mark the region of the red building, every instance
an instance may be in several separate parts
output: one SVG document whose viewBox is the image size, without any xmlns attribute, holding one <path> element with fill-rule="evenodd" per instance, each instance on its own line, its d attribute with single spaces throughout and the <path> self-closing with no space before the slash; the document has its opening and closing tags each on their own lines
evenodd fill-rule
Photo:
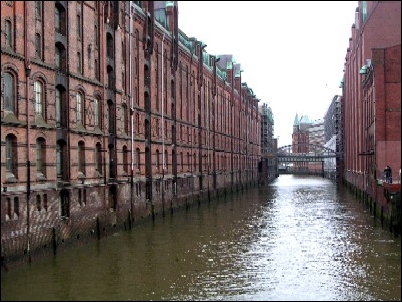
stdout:
<svg viewBox="0 0 402 302">
<path fill-rule="evenodd" d="M 202 41 L 188 37 L 179 30 L 177 1 L 1 1 L 1 61 L 2 83 L 1 114 L 1 201 L 2 257 L 9 259 L 31 256 L 34 251 L 46 251 L 58 248 L 62 242 L 82 241 L 106 235 L 114 228 L 126 229 L 143 218 L 163 214 L 194 202 L 257 183 L 260 152 L 260 116 L 258 112 L 258 99 L 241 79 L 240 65 L 230 56 L 209 55 Z"/>
<path fill-rule="evenodd" d="M 356 20 L 352 27 L 351 36 L 345 59 L 342 106 L 343 124 L 344 169 L 343 173 L 344 181 L 349 184 L 364 196 L 369 202 L 374 214 L 391 221 L 397 219 L 388 195 L 381 184 L 384 180 L 383 172 L 385 165 L 391 165 L 394 182 L 398 180 L 398 172 L 401 166 L 401 3 L 393 1 L 360 1 L 356 11 Z M 399 184 L 399 198 L 400 203 L 400 182 Z"/>
</svg>

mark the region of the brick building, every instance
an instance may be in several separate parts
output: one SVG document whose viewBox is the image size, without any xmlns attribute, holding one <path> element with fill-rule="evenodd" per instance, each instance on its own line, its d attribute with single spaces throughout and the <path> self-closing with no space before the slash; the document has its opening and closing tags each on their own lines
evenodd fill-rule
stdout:
<svg viewBox="0 0 402 302">
<path fill-rule="evenodd" d="M 179 30 L 177 1 L 1 1 L 1 76 L 2 84 L 1 107 L 1 198 L 2 258 L 10 260 L 56 250 L 66 243 L 104 236 L 116 229 L 130 228 L 143 218 L 156 216 L 206 198 L 256 184 L 258 180 L 258 163 L 260 159 L 260 116 L 258 110 L 258 100 L 246 83 L 242 83 L 240 66 L 231 55 L 209 55 L 203 42 L 187 36 Z"/>
<path fill-rule="evenodd" d="M 393 1 L 359 1 L 355 16 L 356 20 L 352 27 L 344 66 L 343 95 L 341 103 L 343 146 L 344 155 L 343 162 L 344 169 L 343 173 L 344 181 L 358 191 L 369 201 L 375 215 L 381 216 L 381 220 L 386 219 L 395 220 L 396 214 L 382 184 L 384 167 L 389 164 L 393 171 L 393 179 L 397 180 L 397 173 L 401 166 L 401 3 Z M 400 203 L 400 183 L 399 185 L 399 199 Z"/>
<path fill-rule="evenodd" d="M 259 165 L 260 179 L 260 183 L 264 184 L 278 177 L 278 165 L 276 157 L 273 155 L 277 153 L 277 140 L 274 136 L 274 116 L 271 107 L 267 104 L 263 104 L 259 106 L 259 110 L 261 117 L 261 128 L 260 132 L 261 138 L 261 152 L 263 156 Z"/>
</svg>

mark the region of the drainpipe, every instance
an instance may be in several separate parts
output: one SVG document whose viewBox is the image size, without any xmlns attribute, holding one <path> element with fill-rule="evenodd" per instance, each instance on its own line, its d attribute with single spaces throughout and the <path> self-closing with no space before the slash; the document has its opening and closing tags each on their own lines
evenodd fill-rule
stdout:
<svg viewBox="0 0 402 302">
<path fill-rule="evenodd" d="M 24 37 L 25 39 L 24 43 L 25 47 L 24 52 L 25 50 L 25 62 L 26 88 L 26 111 L 27 129 L 26 133 L 27 135 L 26 139 L 27 143 L 27 178 L 26 199 L 26 203 L 27 211 L 26 216 L 26 220 L 27 250 L 28 260 L 31 264 L 30 245 L 30 204 L 31 182 L 31 177 L 30 148 L 30 124 L 29 109 L 30 97 L 29 99 L 30 92 L 29 88 L 30 82 L 30 74 L 31 72 L 30 61 L 28 58 L 29 53 L 28 52 L 28 40 L 27 42 L 28 23 L 27 19 L 28 13 L 27 2 L 24 2 L 25 15 L 24 20 L 25 33 Z"/>
</svg>

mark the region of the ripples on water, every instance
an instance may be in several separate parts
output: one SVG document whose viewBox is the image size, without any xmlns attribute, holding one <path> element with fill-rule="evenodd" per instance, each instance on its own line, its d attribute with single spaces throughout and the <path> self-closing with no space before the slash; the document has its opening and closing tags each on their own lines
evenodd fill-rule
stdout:
<svg viewBox="0 0 402 302">
<path fill-rule="evenodd" d="M 242 195 L 192 207 L 189 211 L 183 212 L 136 227 L 131 232 L 121 233 L 71 253 L 60 254 L 52 261 L 42 261 L 32 264 L 30 268 L 2 274 L 2 298 L 62 300 L 256 300 L 332 300 L 401 300 L 401 241 L 374 224 L 372 218 L 361 203 L 346 191 L 338 190 L 332 182 L 319 178 L 281 176 L 268 188 L 253 189 Z M 25 293 L 19 288 L 26 288 Z"/>
</svg>

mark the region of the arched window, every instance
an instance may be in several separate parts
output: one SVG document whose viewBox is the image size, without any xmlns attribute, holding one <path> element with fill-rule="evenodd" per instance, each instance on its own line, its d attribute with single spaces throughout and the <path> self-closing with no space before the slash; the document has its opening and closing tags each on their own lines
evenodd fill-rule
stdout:
<svg viewBox="0 0 402 302">
<path fill-rule="evenodd" d="M 42 82 L 38 80 L 35 80 L 34 84 L 35 102 L 35 114 L 36 116 L 40 116 L 44 119 L 45 119 L 44 114 L 44 86 Z"/>
<path fill-rule="evenodd" d="M 14 78 L 11 74 L 6 72 L 3 76 L 3 81 L 4 101 L 4 110 L 12 113 L 16 114 L 15 109 L 16 111 L 15 92 L 15 87 Z"/>
<path fill-rule="evenodd" d="M 59 42 L 55 44 L 55 68 L 63 72 L 66 72 L 66 66 L 67 66 L 66 62 L 65 47 L 62 43 Z"/>
<path fill-rule="evenodd" d="M 55 30 L 56 32 L 60 32 L 61 26 L 62 28 L 61 23 L 61 13 L 60 9 L 57 5 L 56 3 L 55 10 L 55 14 L 54 18 L 55 22 Z"/>
<path fill-rule="evenodd" d="M 79 91 L 77 91 L 76 96 L 76 118 L 77 126 L 80 125 L 84 126 L 84 103 L 83 94 Z"/>
</svg>

